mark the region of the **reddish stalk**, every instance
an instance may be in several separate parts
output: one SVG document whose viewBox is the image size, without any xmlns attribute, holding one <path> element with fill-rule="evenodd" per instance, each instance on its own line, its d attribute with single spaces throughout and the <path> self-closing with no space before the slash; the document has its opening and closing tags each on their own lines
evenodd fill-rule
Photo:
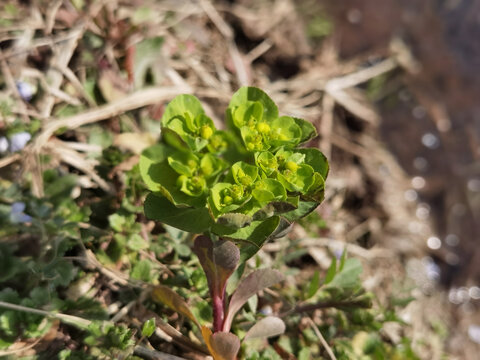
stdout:
<svg viewBox="0 0 480 360">
<path fill-rule="evenodd" d="M 212 297 L 213 315 L 213 327 L 214 333 L 217 332 L 222 331 L 223 327 L 224 317 L 224 298 L 218 295 L 213 295 Z"/>
</svg>

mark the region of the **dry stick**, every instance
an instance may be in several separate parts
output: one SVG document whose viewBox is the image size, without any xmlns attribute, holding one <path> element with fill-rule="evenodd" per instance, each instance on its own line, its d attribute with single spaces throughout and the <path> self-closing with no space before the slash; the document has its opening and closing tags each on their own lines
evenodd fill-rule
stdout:
<svg viewBox="0 0 480 360">
<path fill-rule="evenodd" d="M 23 102 L 23 100 L 18 90 L 8 64 L 3 55 L 0 48 L 0 64 L 3 75 L 4 75 L 5 81 L 8 87 L 13 94 L 17 101 L 17 105 L 19 106 L 21 114 L 26 122 L 31 122 L 27 114 L 27 108 Z"/>
<path fill-rule="evenodd" d="M 273 44 L 270 39 L 266 39 L 263 41 L 249 52 L 246 56 L 246 60 L 250 63 L 251 63 L 255 60 L 261 56 L 270 49 L 273 45 Z"/>
<path fill-rule="evenodd" d="M 333 127 L 334 109 L 335 101 L 329 94 L 325 93 L 322 102 L 322 110 L 323 112 L 321 120 L 320 129 L 320 133 L 322 137 L 320 143 L 320 148 L 327 158 L 331 158 L 331 146 L 332 148 L 331 136 Z"/>
<path fill-rule="evenodd" d="M 96 106 L 95 102 L 92 100 L 85 90 L 82 84 L 71 69 L 67 66 L 66 67 L 59 69 L 62 73 L 70 82 L 75 89 L 85 100 L 88 104 L 88 105 L 92 107 Z"/>
<path fill-rule="evenodd" d="M 199 0 L 200 4 L 202 8 L 210 19 L 218 29 L 228 42 L 228 49 L 234 65 L 236 72 L 238 82 L 242 86 L 248 85 L 248 74 L 241 56 L 236 44 L 233 39 L 234 35 L 233 31 L 229 25 L 225 22 L 210 1 L 206 0 Z"/>
<path fill-rule="evenodd" d="M 68 41 L 77 36 L 75 33 L 67 33 L 69 34 L 59 36 L 54 38 L 48 37 L 43 38 L 35 39 L 32 44 L 29 48 L 21 48 L 13 50 L 4 54 L 0 54 L 0 59 L 9 59 L 9 58 L 28 53 L 30 51 L 34 48 L 45 46 L 49 46 L 66 41 Z M 38 28 L 39 29 L 43 28 L 44 25 L 39 25 Z M 36 30 L 30 28 L 27 30 Z"/>
<path fill-rule="evenodd" d="M 328 238 L 305 238 L 300 241 L 299 245 L 303 247 L 316 246 L 321 246 L 339 248 L 346 248 L 348 252 L 360 257 L 370 260 L 378 257 L 387 258 L 394 256 L 393 252 L 386 249 L 377 249 L 375 248 L 368 250 L 360 246 L 353 243 L 346 243 L 342 241 Z"/>
<path fill-rule="evenodd" d="M 310 317 L 307 317 L 307 320 L 317 336 L 320 340 L 322 344 L 325 348 L 327 352 L 331 359 L 332 360 L 336 360 L 336 358 L 332 350 L 328 344 L 318 328 L 314 322 Z"/>
<path fill-rule="evenodd" d="M 355 114 L 359 117 L 376 125 L 380 121 L 378 114 L 372 109 L 364 105 L 346 92 L 345 90 L 365 82 L 369 80 L 392 70 L 397 67 L 397 61 L 391 58 L 390 58 L 372 66 L 344 76 L 332 79 L 325 84 L 325 91 L 335 99 L 339 103 Z"/>
<path fill-rule="evenodd" d="M 358 85 L 378 76 L 390 71 L 397 67 L 397 61 L 391 58 L 389 58 L 381 62 L 372 66 L 344 76 L 332 79 L 327 83 L 325 87 L 327 92 L 341 90 Z"/>
<path fill-rule="evenodd" d="M 57 319 L 71 325 L 77 326 L 83 329 L 85 329 L 92 324 L 91 320 L 86 319 L 71 315 L 59 313 L 49 312 L 6 302 L 0 301 L 0 307 L 16 311 L 20 311 L 43 316 L 50 318 Z M 141 346 L 136 346 L 134 351 L 138 354 L 142 354 L 145 355 L 150 354 L 149 358 L 153 359 L 176 360 L 186 360 L 181 358 L 162 353 L 147 349 Z M 158 357 L 161 355 L 162 357 Z"/>
<path fill-rule="evenodd" d="M 48 7 L 46 17 L 45 34 L 49 34 L 52 32 L 55 21 L 56 15 L 59 9 L 63 2 L 63 0 L 54 0 L 53 2 L 52 0 Z"/>
<path fill-rule="evenodd" d="M 84 33 L 85 27 L 84 23 L 80 25 L 68 32 L 72 35 L 66 42 L 58 44 L 58 47 L 54 48 L 54 55 L 50 69 L 46 72 L 46 77 L 51 89 L 59 89 L 63 81 L 63 74 L 56 69 L 67 67 L 72 56 L 78 41 Z M 40 104 L 40 113 L 45 117 L 49 117 L 55 103 L 55 96 L 49 92 L 42 100 Z"/>
<path fill-rule="evenodd" d="M 186 359 L 155 350 L 154 350 L 139 346 L 136 346 L 134 350 L 134 354 L 148 359 L 159 360 L 186 360 Z"/>
<path fill-rule="evenodd" d="M 56 131 L 62 128 L 75 129 L 83 125 L 94 123 L 98 121 L 110 118 L 128 111 L 159 102 L 167 100 L 181 93 L 189 92 L 189 88 L 177 86 L 171 87 L 154 87 L 142 90 L 97 108 L 89 110 L 79 114 L 64 118 L 53 120 L 46 124 L 44 129 L 38 136 L 35 141 L 35 146 L 41 148 Z"/>
<path fill-rule="evenodd" d="M 32 343 L 21 348 L 10 350 L 11 351 L 5 350 L 0 351 L 0 357 L 17 354 L 21 352 L 23 352 L 32 348 L 36 346 L 42 339 L 42 337 L 39 337 Z"/>
<path fill-rule="evenodd" d="M 6 308 L 12 310 L 25 312 L 40 315 L 45 317 L 50 318 L 58 319 L 67 323 L 79 326 L 85 328 L 89 326 L 92 322 L 90 320 L 71 315 L 59 313 L 49 312 L 46 311 L 9 303 L 8 302 L 0 301 L 0 307 Z"/>
<path fill-rule="evenodd" d="M 14 154 L 9 156 L 2 159 L 0 159 L 0 168 L 2 168 L 9 165 L 10 164 L 19 160 L 22 158 L 20 154 L 16 153 Z"/>
</svg>

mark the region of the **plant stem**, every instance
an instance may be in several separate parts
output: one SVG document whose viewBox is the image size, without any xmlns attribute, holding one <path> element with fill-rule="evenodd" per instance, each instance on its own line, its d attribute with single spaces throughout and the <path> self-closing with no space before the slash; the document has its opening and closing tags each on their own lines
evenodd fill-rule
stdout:
<svg viewBox="0 0 480 360">
<path fill-rule="evenodd" d="M 216 294 L 212 296 L 213 316 L 213 322 L 214 332 L 217 332 L 222 331 L 224 319 L 224 301 L 223 297 L 217 294 Z"/>
</svg>

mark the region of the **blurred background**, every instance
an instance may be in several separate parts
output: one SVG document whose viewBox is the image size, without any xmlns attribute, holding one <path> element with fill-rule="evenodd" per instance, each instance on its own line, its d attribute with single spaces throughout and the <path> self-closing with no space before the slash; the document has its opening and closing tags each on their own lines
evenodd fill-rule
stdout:
<svg viewBox="0 0 480 360">
<path fill-rule="evenodd" d="M 8 219 L 10 227 L 29 227 L 33 217 L 41 218 L 41 206 L 35 209 L 33 198 L 65 196 L 75 200 L 78 219 L 102 229 L 113 221 L 104 217 L 122 205 L 122 198 L 135 181 L 121 174 L 134 166 L 142 149 L 154 143 L 159 135 L 159 123 L 165 104 L 178 93 L 192 93 L 199 97 L 218 126 L 223 127 L 223 110 L 238 87 L 245 85 L 259 86 L 273 98 L 283 113 L 312 121 L 321 135 L 311 142 L 326 154 L 332 166 L 325 201 L 316 212 L 316 232 L 330 249 L 351 243 L 351 253 L 363 259 L 365 287 L 382 300 L 398 290 L 396 281 L 402 281 L 402 291 L 415 298 L 401 315 L 409 330 L 404 335 L 414 340 L 416 351 L 422 359 L 477 359 L 480 341 L 480 249 L 478 242 L 480 230 L 480 1 L 463 0 L 317 0 L 155 1 L 21 0 L 0 2 L 0 161 L 2 220 Z M 5 224 L 0 245 L 15 242 L 21 254 L 41 253 L 36 237 L 26 231 L 12 231 Z M 316 246 L 304 245 L 308 262 L 323 263 Z M 307 236 L 310 224 L 302 222 L 290 235 L 293 239 Z M 54 183 L 55 178 L 68 177 L 72 182 Z M 88 206 L 91 217 L 78 216 Z M 3 272 L 14 266 L 5 259 Z"/>
</svg>

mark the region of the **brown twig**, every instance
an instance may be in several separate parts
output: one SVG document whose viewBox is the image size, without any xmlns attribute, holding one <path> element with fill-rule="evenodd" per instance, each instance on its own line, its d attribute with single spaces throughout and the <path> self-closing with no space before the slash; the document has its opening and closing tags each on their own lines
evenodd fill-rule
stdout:
<svg viewBox="0 0 480 360">
<path fill-rule="evenodd" d="M 50 137 L 58 130 L 62 128 L 75 129 L 81 126 L 110 118 L 128 111 L 136 109 L 141 107 L 170 99 L 179 94 L 187 92 L 190 90 L 179 86 L 171 87 L 154 87 L 139 91 L 123 98 L 104 105 L 67 118 L 55 119 L 46 124 L 43 130 L 35 140 L 35 147 L 41 148 L 45 145 Z"/>
</svg>

